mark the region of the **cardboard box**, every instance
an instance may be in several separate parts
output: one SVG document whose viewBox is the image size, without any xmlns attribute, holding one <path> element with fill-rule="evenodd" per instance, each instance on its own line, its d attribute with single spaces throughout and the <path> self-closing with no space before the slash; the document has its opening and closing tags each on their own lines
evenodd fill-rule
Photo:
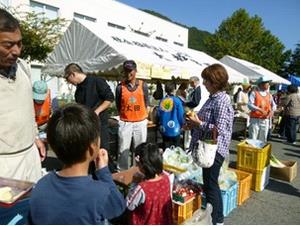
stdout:
<svg viewBox="0 0 300 226">
<path fill-rule="evenodd" d="M 280 160 L 282 163 L 286 165 L 287 166 L 283 168 L 271 167 L 271 169 L 270 176 L 274 178 L 290 182 L 297 176 L 297 162 L 295 161 L 288 161 Z"/>
</svg>

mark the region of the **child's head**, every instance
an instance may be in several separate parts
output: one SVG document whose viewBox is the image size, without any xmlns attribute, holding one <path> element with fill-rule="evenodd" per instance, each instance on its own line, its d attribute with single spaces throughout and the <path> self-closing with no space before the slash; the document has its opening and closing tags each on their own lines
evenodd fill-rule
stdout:
<svg viewBox="0 0 300 226">
<path fill-rule="evenodd" d="M 98 118 L 94 112 L 86 107 L 82 105 L 76 104 L 72 104 L 64 107 L 58 110 L 53 114 L 48 123 L 47 132 L 47 139 L 51 147 L 59 159 L 66 165 L 72 165 L 76 163 L 84 162 L 86 159 L 88 149 L 91 155 L 94 154 L 92 149 L 96 144 L 99 148 L 100 137 L 99 139 L 99 123 Z"/>
<path fill-rule="evenodd" d="M 142 172 L 145 176 L 146 179 L 150 179 L 155 177 L 155 175 L 158 175 L 162 173 L 163 166 L 162 159 L 162 155 L 157 145 L 156 144 L 148 143 L 143 143 L 139 145 L 138 145 L 135 150 L 135 158 L 137 165 Z"/>
</svg>

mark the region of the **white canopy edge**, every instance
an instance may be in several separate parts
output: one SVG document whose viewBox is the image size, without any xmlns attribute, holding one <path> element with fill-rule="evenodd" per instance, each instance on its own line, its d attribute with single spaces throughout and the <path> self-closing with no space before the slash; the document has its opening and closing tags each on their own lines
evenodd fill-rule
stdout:
<svg viewBox="0 0 300 226">
<path fill-rule="evenodd" d="M 216 63 L 222 64 L 228 71 L 230 83 L 240 83 L 248 81 L 248 77 L 203 52 L 190 49 L 167 43 L 130 32 L 109 28 L 103 28 L 95 23 L 73 20 L 64 34 L 60 42 L 46 60 L 45 66 L 42 68 L 42 73 L 52 76 L 62 76 L 65 66 L 71 63 L 76 63 L 80 65 L 85 72 L 104 72 L 119 68 L 122 63 L 127 59 L 132 59 L 136 61 L 138 65 L 138 77 L 148 79 L 154 78 L 171 79 L 171 76 L 179 77 L 183 79 L 188 79 L 192 76 L 196 76 L 200 77 L 202 70 L 209 65 Z"/>
<path fill-rule="evenodd" d="M 237 58 L 227 55 L 220 59 L 221 63 L 222 62 L 247 76 L 248 76 L 249 80 L 255 82 L 259 77 L 264 76 L 265 76 L 271 80 L 272 80 L 272 83 L 277 84 L 287 84 L 287 85 L 291 84 L 290 81 L 289 81 L 270 71 L 266 69 L 261 66 L 248 61 Z"/>
</svg>

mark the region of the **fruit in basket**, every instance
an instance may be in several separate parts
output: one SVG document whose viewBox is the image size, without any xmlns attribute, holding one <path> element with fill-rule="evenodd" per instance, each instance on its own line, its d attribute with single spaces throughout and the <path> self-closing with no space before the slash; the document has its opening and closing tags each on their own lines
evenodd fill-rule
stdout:
<svg viewBox="0 0 300 226">
<path fill-rule="evenodd" d="M 13 198 L 12 189 L 11 187 L 5 186 L 6 187 L 1 187 L 0 190 L 0 201 L 3 202 L 11 202 Z"/>
</svg>

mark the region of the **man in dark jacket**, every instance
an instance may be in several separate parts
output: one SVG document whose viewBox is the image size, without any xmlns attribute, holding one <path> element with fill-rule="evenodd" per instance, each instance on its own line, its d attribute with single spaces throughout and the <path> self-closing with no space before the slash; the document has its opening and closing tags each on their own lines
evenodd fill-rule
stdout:
<svg viewBox="0 0 300 226">
<path fill-rule="evenodd" d="M 103 78 L 94 76 L 87 76 L 82 70 L 80 66 L 74 63 L 72 63 L 65 67 L 65 73 L 64 78 L 70 83 L 76 86 L 75 97 L 75 101 L 88 107 L 94 110 L 94 112 L 98 115 L 101 126 L 100 125 L 101 143 L 101 148 L 108 150 L 109 148 L 108 120 L 109 116 L 107 110 L 111 105 L 114 100 L 114 96 L 108 84 Z"/>
</svg>

